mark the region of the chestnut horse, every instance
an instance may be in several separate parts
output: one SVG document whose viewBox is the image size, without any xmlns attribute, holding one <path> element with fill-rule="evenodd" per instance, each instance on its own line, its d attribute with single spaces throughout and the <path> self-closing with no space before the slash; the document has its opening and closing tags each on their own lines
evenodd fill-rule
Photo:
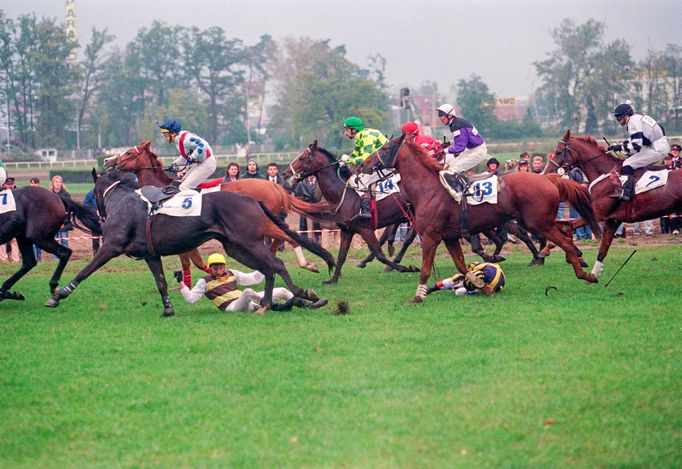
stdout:
<svg viewBox="0 0 682 469">
<path fill-rule="evenodd" d="M 439 180 L 439 172 L 443 168 L 435 162 L 421 146 L 404 141 L 404 135 L 390 140 L 386 148 L 363 162 L 361 170 L 370 171 L 376 168 L 396 168 L 402 175 L 401 184 L 415 210 L 415 226 L 422 240 L 422 263 L 419 284 L 413 302 L 422 302 L 426 292 L 426 283 L 430 275 L 438 245 L 443 241 L 459 272 L 466 275 L 468 271 L 460 243 L 462 232 L 460 217 L 460 205 L 454 202 Z M 580 265 L 576 248 L 571 237 L 564 234 L 554 222 L 560 200 L 567 200 L 590 224 L 598 235 L 600 230 L 592 210 L 588 191 L 575 182 L 560 179 L 553 181 L 547 176 L 529 173 L 514 173 L 499 176 L 499 191 L 496 204 L 485 203 L 468 207 L 469 232 L 477 232 L 496 227 L 507 220 L 516 219 L 530 230 L 552 241 L 565 251 L 567 261 L 573 266 L 576 276 L 589 282 L 596 282 L 594 275 L 585 273 Z"/>
<path fill-rule="evenodd" d="M 622 168 L 622 161 L 589 136 L 572 136 L 569 129 L 554 151 L 554 158 L 546 164 L 545 172 L 549 173 L 558 172 L 562 175 L 576 165 L 584 172 L 590 184 L 590 190 L 595 212 L 598 220 L 606 223 L 597 258 L 591 273 L 598 278 L 618 226 L 623 222 L 629 223 L 657 218 L 676 211 L 682 208 L 682 171 L 669 171 L 667 185 L 638 194 L 629 203 L 608 197 L 613 191 L 614 182 L 613 177 Z M 635 170 L 635 178 L 638 178 L 645 172 L 645 168 Z"/>
<path fill-rule="evenodd" d="M 220 190 L 241 194 L 252 198 L 263 203 L 275 215 L 283 217 L 292 209 L 307 216 L 314 216 L 319 212 L 330 210 L 330 206 L 324 202 L 315 204 L 308 203 L 294 197 L 288 193 L 280 186 L 269 181 L 256 179 L 249 179 L 220 184 Z M 159 187 L 166 187 L 173 179 L 163 171 L 163 166 L 156 155 L 150 150 L 151 142 L 145 141 L 121 154 L 105 159 L 105 167 L 135 173 L 141 186 L 148 185 Z M 300 267 L 318 273 L 316 264 L 307 262 L 299 244 L 284 233 L 280 231 L 280 237 L 275 238 L 271 248 L 273 254 L 277 252 L 279 245 L 285 241 L 292 244 Z M 205 270 L 205 266 L 197 250 L 180 255 L 181 261 L 185 275 L 189 275 L 189 265 L 190 259 L 200 269 Z"/>
<path fill-rule="evenodd" d="M 327 201 L 337 206 L 335 221 L 341 232 L 341 241 L 335 271 L 331 278 L 323 283 L 337 283 L 354 235 L 359 234 L 379 261 L 400 272 L 417 272 L 417 268 L 413 266 L 404 267 L 398 263 L 410 243 L 406 243 L 394 262 L 388 259 L 383 253 L 374 232 L 374 228 L 370 222 L 355 217 L 359 210 L 360 199 L 355 190 L 347 188 L 346 181 L 351 175 L 347 168 L 339 166 L 339 162 L 336 157 L 326 150 L 317 146 L 317 140 L 293 160 L 283 174 L 285 178 L 293 176 L 299 181 L 312 174 L 316 175 L 321 192 Z M 408 221 L 407 218 L 410 208 L 405 197 L 401 192 L 397 196 L 391 195 L 376 203 L 377 215 L 376 227 L 380 228 Z"/>
</svg>

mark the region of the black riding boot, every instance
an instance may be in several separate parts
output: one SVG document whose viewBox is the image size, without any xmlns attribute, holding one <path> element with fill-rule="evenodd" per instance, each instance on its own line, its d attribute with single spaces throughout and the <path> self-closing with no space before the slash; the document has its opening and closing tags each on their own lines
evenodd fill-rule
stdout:
<svg viewBox="0 0 682 469">
<path fill-rule="evenodd" d="M 366 194 L 360 197 L 360 212 L 349 221 L 353 221 L 359 219 L 367 219 L 371 218 L 370 207 L 370 198 L 369 194 Z"/>
<path fill-rule="evenodd" d="M 465 174 L 457 172 L 452 174 L 448 173 L 444 173 L 444 178 L 447 183 L 451 188 L 457 192 L 463 192 L 466 186 L 467 180 Z"/>
<path fill-rule="evenodd" d="M 172 195 L 180 192 L 179 186 L 181 182 L 180 180 L 173 180 L 170 184 L 162 189 L 162 192 L 167 195 Z"/>
<path fill-rule="evenodd" d="M 627 179 L 625 183 L 622 184 L 622 187 L 616 189 L 613 193 L 609 195 L 610 198 L 619 199 L 625 201 L 630 201 L 634 196 L 634 175 L 627 175 Z"/>
</svg>

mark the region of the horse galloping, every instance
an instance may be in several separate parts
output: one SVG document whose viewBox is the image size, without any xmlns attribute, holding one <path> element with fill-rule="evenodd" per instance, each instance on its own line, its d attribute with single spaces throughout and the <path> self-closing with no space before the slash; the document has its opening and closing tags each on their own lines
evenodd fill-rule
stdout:
<svg viewBox="0 0 682 469">
<path fill-rule="evenodd" d="M 330 209 L 329 205 L 323 202 L 315 204 L 305 202 L 292 196 L 282 187 L 269 181 L 256 179 L 249 179 L 220 184 L 220 190 L 241 194 L 262 202 L 274 215 L 283 216 L 292 209 L 307 216 L 315 217 L 318 212 L 324 212 Z M 148 185 L 159 187 L 166 187 L 173 179 L 164 172 L 162 163 L 150 149 L 151 141 L 146 141 L 118 155 L 105 159 L 105 167 L 135 173 L 141 186 Z M 280 243 L 288 242 L 292 244 L 300 267 L 313 272 L 320 272 L 314 263 L 307 262 L 299 243 L 286 235 L 275 238 L 271 248 L 272 253 L 276 253 Z M 190 260 L 200 269 L 204 270 L 204 266 L 200 256 L 196 250 L 180 255 L 183 271 L 188 273 Z"/>
<path fill-rule="evenodd" d="M 632 201 L 624 202 L 609 197 L 615 184 L 616 174 L 620 172 L 623 162 L 590 136 L 572 136 L 569 129 L 555 148 L 554 157 L 546 166 L 545 172 L 551 173 L 558 172 L 563 174 L 575 166 L 580 167 L 590 183 L 590 190 L 595 213 L 599 221 L 605 222 L 605 227 L 601 241 L 597 258 L 591 273 L 598 278 L 618 226 L 623 222 L 629 223 L 657 218 L 663 215 L 672 213 L 682 208 L 682 171 L 668 171 L 667 184 L 663 186 L 637 194 Z M 647 168 L 642 168 L 635 171 L 635 178 L 637 181 Z M 659 178 L 654 175 L 653 179 Z"/>
<path fill-rule="evenodd" d="M 294 284 L 282 261 L 274 256 L 264 244 L 264 237 L 288 235 L 324 259 L 331 270 L 334 264 L 332 255 L 316 244 L 309 242 L 292 231 L 260 203 L 250 198 L 229 192 L 215 192 L 203 195 L 200 216 L 173 217 L 161 214 L 149 216 L 147 206 L 135 192 L 137 184 L 132 175 L 115 172 L 98 175 L 93 169 L 93 178 L 95 182 L 95 196 L 99 212 L 104 218 L 104 242 L 89 264 L 85 266 L 67 286 L 57 291 L 44 305 L 50 307 L 56 307 L 62 299 L 68 297 L 81 282 L 111 259 L 124 254 L 137 259 L 144 259 L 153 275 L 164 306 L 163 316 L 173 316 L 174 312 L 163 271 L 161 256 L 178 254 L 195 248 L 211 239 L 218 239 L 228 255 L 244 265 L 257 270 L 265 275 L 265 293 L 259 313 L 264 313 L 272 303 L 272 292 L 276 273 L 280 276 L 294 295 L 308 299 L 314 299 L 310 294 Z"/>
<path fill-rule="evenodd" d="M 417 272 L 418 268 L 411 266 L 406 267 L 399 264 L 409 244 L 405 243 L 395 261 L 391 261 L 383 253 L 374 232 L 373 224 L 365 220 L 356 218 L 360 205 L 360 198 L 354 190 L 347 187 L 346 181 L 351 175 L 347 167 L 339 168 L 339 160 L 328 151 L 318 146 L 316 140 L 293 160 L 283 174 L 285 178 L 293 177 L 299 181 L 312 174 L 316 175 L 321 192 L 327 201 L 336 206 L 336 216 L 327 219 L 335 222 L 341 231 L 341 241 L 335 270 L 331 278 L 323 283 L 337 283 L 354 235 L 359 234 L 379 261 L 400 272 Z M 393 194 L 380 201 L 376 202 L 377 212 L 376 228 L 380 228 L 407 221 L 411 210 L 404 195 L 400 193 L 397 195 Z"/>
<path fill-rule="evenodd" d="M 0 286 L 0 301 L 6 299 L 23 300 L 24 296 L 19 291 L 13 292 L 9 291 L 20 279 L 36 266 L 37 262 L 34 254 L 33 245 L 56 256 L 59 261 L 49 283 L 50 291 L 54 292 L 64 269 L 72 253 L 71 249 L 63 246 L 54 239 L 62 225 L 66 214 L 70 214 L 77 226 L 90 234 L 101 235 L 101 227 L 95 210 L 72 200 L 64 198 L 43 188 L 30 186 L 11 190 L 11 193 L 0 193 L 0 204 L 6 206 L 12 198 L 16 207 L 14 211 L 8 211 L 0 214 L 0 246 L 13 238 L 17 238 L 17 245 L 21 253 L 22 263 L 21 268 Z M 85 227 L 78 225 L 77 221 L 81 222 Z"/>
<path fill-rule="evenodd" d="M 454 202 L 439 180 L 439 172 L 442 168 L 418 145 L 404 141 L 404 136 L 392 139 L 384 150 L 366 160 L 361 166 L 361 170 L 369 171 L 378 168 L 396 168 L 403 176 L 401 183 L 415 211 L 415 226 L 422 240 L 422 263 L 419 283 L 413 302 L 422 302 L 426 292 L 426 283 L 429 277 L 438 245 L 443 241 L 458 270 L 465 276 L 468 272 L 459 240 L 462 235 L 460 205 Z M 552 241 L 565 251 L 567 261 L 572 265 L 577 278 L 592 282 L 598 281 L 592 274 L 586 274 L 580 266 L 576 248 L 571 237 L 565 235 L 554 223 L 560 199 L 569 201 L 599 235 L 600 230 L 591 207 L 589 193 L 577 183 L 564 180 L 552 181 L 546 176 L 527 173 L 514 173 L 499 177 L 499 191 L 496 204 L 485 203 L 468 207 L 469 231 L 478 232 L 498 226 L 506 220 L 517 219 L 530 230 Z"/>
</svg>

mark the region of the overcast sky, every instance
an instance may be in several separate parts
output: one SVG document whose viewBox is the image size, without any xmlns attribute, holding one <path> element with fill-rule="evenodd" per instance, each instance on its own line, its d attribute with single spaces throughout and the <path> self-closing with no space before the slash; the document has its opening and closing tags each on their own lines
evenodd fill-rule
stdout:
<svg viewBox="0 0 682 469">
<path fill-rule="evenodd" d="M 287 36 L 308 36 L 315 39 L 331 39 L 333 46 L 346 44 L 349 59 L 364 67 L 368 64 L 367 56 L 380 54 L 387 59 L 387 81 L 395 93 L 401 86 L 416 86 L 425 81 L 438 81 L 441 91 L 446 92 L 460 79 L 477 73 L 498 97 L 527 96 L 539 85 L 532 62 L 544 60 L 555 47 L 550 34 L 566 17 L 580 24 L 592 18 L 605 23 L 605 40 L 624 39 L 631 45 L 634 60 L 642 59 L 649 49 L 663 50 L 668 43 L 682 45 L 682 0 L 381 0 L 92 0 L 77 0 L 77 25 L 81 46 L 89 40 L 91 27 L 106 28 L 117 37 L 117 42 L 123 46 L 132 39 L 140 27 L 149 26 L 154 19 L 173 25 L 196 26 L 203 29 L 213 26 L 221 26 L 229 36 L 241 39 L 247 44 L 254 44 L 262 34 L 269 34 L 277 39 Z M 64 22 L 64 0 L 0 0 L 0 6 L 11 19 L 30 12 Z"/>
</svg>

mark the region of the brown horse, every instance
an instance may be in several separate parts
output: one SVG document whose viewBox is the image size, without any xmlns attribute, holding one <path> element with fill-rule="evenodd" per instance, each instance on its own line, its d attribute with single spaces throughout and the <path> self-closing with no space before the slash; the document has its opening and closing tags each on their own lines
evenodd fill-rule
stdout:
<svg viewBox="0 0 682 469">
<path fill-rule="evenodd" d="M 330 210 L 330 206 L 325 202 L 314 204 L 308 203 L 294 197 L 288 193 L 280 186 L 269 181 L 256 179 L 248 179 L 221 184 L 220 190 L 241 194 L 252 198 L 263 203 L 273 214 L 283 218 L 292 209 L 298 213 L 314 217 L 317 213 Z M 105 167 L 110 168 L 114 167 L 122 171 L 135 173 L 141 186 L 148 185 L 159 187 L 166 187 L 173 179 L 163 171 L 163 166 L 156 155 L 150 150 L 151 142 L 146 141 L 114 157 L 105 159 Z M 275 238 L 271 246 L 271 252 L 276 253 L 279 245 L 285 241 L 292 244 L 300 267 L 317 273 L 319 268 L 313 263 L 307 262 L 299 244 L 284 233 L 280 231 L 280 237 Z M 190 259 L 199 268 L 205 271 L 205 267 L 197 249 L 188 253 L 180 255 L 183 270 L 188 276 Z"/>
<path fill-rule="evenodd" d="M 15 238 L 22 257 L 22 267 L 0 286 L 0 301 L 5 299 L 24 300 L 24 295 L 17 291 L 13 292 L 9 290 L 37 264 L 34 253 L 33 244 L 60 259 L 49 282 L 50 291 L 54 292 L 64 269 L 72 253 L 71 249 L 63 246 L 54 239 L 62 225 L 66 213 L 75 224 L 89 233 L 99 236 L 101 232 L 100 222 L 94 209 L 58 195 L 43 188 L 29 186 L 0 193 L 0 206 L 8 207 L 12 201 L 16 209 L 0 212 L 0 247 L 4 248 L 3 244 Z M 85 226 L 80 226 L 78 220 Z"/>
<path fill-rule="evenodd" d="M 347 168 L 339 166 L 339 162 L 336 157 L 326 150 L 317 146 L 317 140 L 293 160 L 283 174 L 285 178 L 293 176 L 299 181 L 312 174 L 316 174 L 320 189 L 325 199 L 336 206 L 336 216 L 334 220 L 341 231 L 341 241 L 335 271 L 331 278 L 323 283 L 337 283 L 354 235 L 359 234 L 379 261 L 400 272 L 415 272 L 419 269 L 411 265 L 407 267 L 398 264 L 404 253 L 403 249 L 393 262 L 385 256 L 375 235 L 372 223 L 355 217 L 359 210 L 360 198 L 354 190 L 347 187 L 346 181 L 351 175 Z M 407 214 L 411 210 L 403 193 L 392 195 L 376 203 L 377 207 L 376 227 L 379 228 L 407 221 Z"/>
<path fill-rule="evenodd" d="M 576 165 L 584 172 L 590 183 L 590 191 L 597 219 L 606 223 L 596 262 L 591 273 L 598 278 L 618 226 L 623 222 L 628 223 L 652 219 L 674 212 L 682 208 L 682 171 L 669 171 L 667 185 L 636 195 L 630 203 L 608 197 L 613 191 L 614 182 L 610 176 L 621 169 L 622 161 L 589 136 L 571 136 L 569 129 L 554 151 L 554 157 L 547 165 L 544 171 L 549 173 L 558 172 L 563 174 Z M 638 169 L 635 173 L 636 180 L 644 173 L 645 169 Z"/>
<path fill-rule="evenodd" d="M 402 186 L 414 208 L 415 216 L 415 226 L 422 240 L 422 263 L 419 284 L 413 302 L 421 302 L 425 296 L 427 280 L 430 274 L 438 244 L 444 242 L 459 272 L 466 275 L 468 271 L 459 241 L 462 236 L 460 205 L 454 202 L 439 180 L 439 171 L 443 169 L 427 153 L 421 146 L 404 141 L 404 137 L 400 136 L 389 141 L 388 146 L 375 157 L 369 158 L 361 165 L 361 170 L 369 171 L 375 168 L 396 168 L 402 175 Z M 468 207 L 469 231 L 476 232 L 496 227 L 507 220 L 516 219 L 530 230 L 552 241 L 565 251 L 567 261 L 572 265 L 577 278 L 596 283 L 596 278 L 590 274 L 586 274 L 581 267 L 577 255 L 577 250 L 570 237 L 565 235 L 554 222 L 560 200 L 568 200 L 599 235 L 600 231 L 593 212 L 588 191 L 575 182 L 564 180 L 552 181 L 546 176 L 528 173 L 514 173 L 499 177 L 499 191 L 496 204 L 485 203 Z"/>
</svg>

